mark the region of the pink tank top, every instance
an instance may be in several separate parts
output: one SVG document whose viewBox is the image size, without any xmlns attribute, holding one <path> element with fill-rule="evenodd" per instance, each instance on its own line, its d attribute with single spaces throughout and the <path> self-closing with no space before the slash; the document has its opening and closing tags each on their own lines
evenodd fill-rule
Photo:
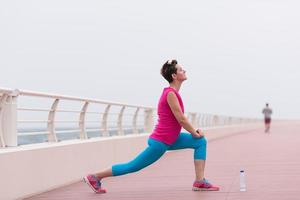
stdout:
<svg viewBox="0 0 300 200">
<path fill-rule="evenodd" d="M 155 128 L 150 136 L 150 138 L 160 141 L 169 145 L 173 144 L 176 140 L 180 132 L 182 127 L 178 122 L 175 117 L 167 101 L 167 96 L 170 91 L 173 91 L 176 95 L 178 99 L 182 111 L 184 114 L 184 106 L 181 97 L 178 92 L 174 89 L 170 87 L 166 88 L 165 87 L 159 101 L 157 115 L 158 113 L 158 121 L 155 127 Z"/>
</svg>

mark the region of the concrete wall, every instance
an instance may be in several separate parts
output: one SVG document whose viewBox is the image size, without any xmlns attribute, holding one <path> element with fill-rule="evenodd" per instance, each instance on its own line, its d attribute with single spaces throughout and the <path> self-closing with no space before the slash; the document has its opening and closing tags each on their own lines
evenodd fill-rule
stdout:
<svg viewBox="0 0 300 200">
<path fill-rule="evenodd" d="M 148 135 L 146 134 L 114 137 L 93 139 L 78 141 L 65 141 L 60 143 L 28 145 L 15 148 L 0 149 L 0 199 L 6 200 L 22 198 L 43 192 L 79 181 L 82 177 L 88 173 L 93 173 L 108 167 L 115 163 L 128 161 L 137 155 L 140 151 L 146 147 Z M 233 126 L 207 129 L 206 134 L 208 141 L 251 130 L 261 128 L 257 125 L 242 125 L 238 126 Z"/>
</svg>

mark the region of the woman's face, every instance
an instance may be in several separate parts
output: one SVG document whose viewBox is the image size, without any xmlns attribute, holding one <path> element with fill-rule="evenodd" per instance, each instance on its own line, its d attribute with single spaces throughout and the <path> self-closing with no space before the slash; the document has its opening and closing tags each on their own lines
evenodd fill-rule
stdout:
<svg viewBox="0 0 300 200">
<path fill-rule="evenodd" d="M 186 74 L 185 75 L 186 71 L 182 68 L 183 67 L 179 64 L 176 65 L 177 70 L 175 79 L 179 81 L 183 81 L 187 79 Z"/>
</svg>

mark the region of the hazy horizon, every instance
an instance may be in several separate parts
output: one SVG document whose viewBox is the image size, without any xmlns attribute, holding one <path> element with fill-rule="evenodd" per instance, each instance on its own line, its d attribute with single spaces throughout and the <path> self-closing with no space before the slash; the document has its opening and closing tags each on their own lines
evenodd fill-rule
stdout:
<svg viewBox="0 0 300 200">
<path fill-rule="evenodd" d="M 195 1 L 143 1 L 133 0 L 123 1 L 119 0 L 113 1 L 73 1 L 67 0 L 41 1 L 33 0 L 31 1 L 0 1 L 0 62 L 1 70 L 0 87 L 15 88 L 68 95 L 102 99 L 140 105 L 156 107 L 162 88 L 168 85 L 159 73 L 162 63 L 171 58 L 177 59 L 186 70 L 188 79 L 183 85 L 180 91 L 187 111 L 225 115 L 262 118 L 262 110 L 267 101 L 273 109 L 275 118 L 300 119 L 300 110 L 297 105 L 300 100 L 299 60 L 300 54 L 300 14 L 298 10 L 300 3 L 296 1 L 236 1 L 238 0 L 201 2 Z"/>
</svg>

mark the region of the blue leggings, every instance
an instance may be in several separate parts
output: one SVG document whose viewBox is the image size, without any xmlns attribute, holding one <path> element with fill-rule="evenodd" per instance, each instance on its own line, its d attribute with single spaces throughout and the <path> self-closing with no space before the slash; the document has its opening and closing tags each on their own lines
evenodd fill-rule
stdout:
<svg viewBox="0 0 300 200">
<path fill-rule="evenodd" d="M 113 176 L 118 176 L 138 171 L 150 165 L 159 159 L 166 151 L 171 150 L 176 150 L 181 149 L 190 148 L 194 149 L 194 160 L 206 160 L 206 145 L 207 143 L 205 137 L 199 138 L 194 138 L 191 134 L 187 133 L 180 133 L 180 134 L 176 141 L 172 145 L 168 145 L 162 142 L 155 140 L 151 138 L 148 139 L 148 144 L 149 146 L 134 159 L 127 163 L 112 165 L 112 172 Z"/>
</svg>

